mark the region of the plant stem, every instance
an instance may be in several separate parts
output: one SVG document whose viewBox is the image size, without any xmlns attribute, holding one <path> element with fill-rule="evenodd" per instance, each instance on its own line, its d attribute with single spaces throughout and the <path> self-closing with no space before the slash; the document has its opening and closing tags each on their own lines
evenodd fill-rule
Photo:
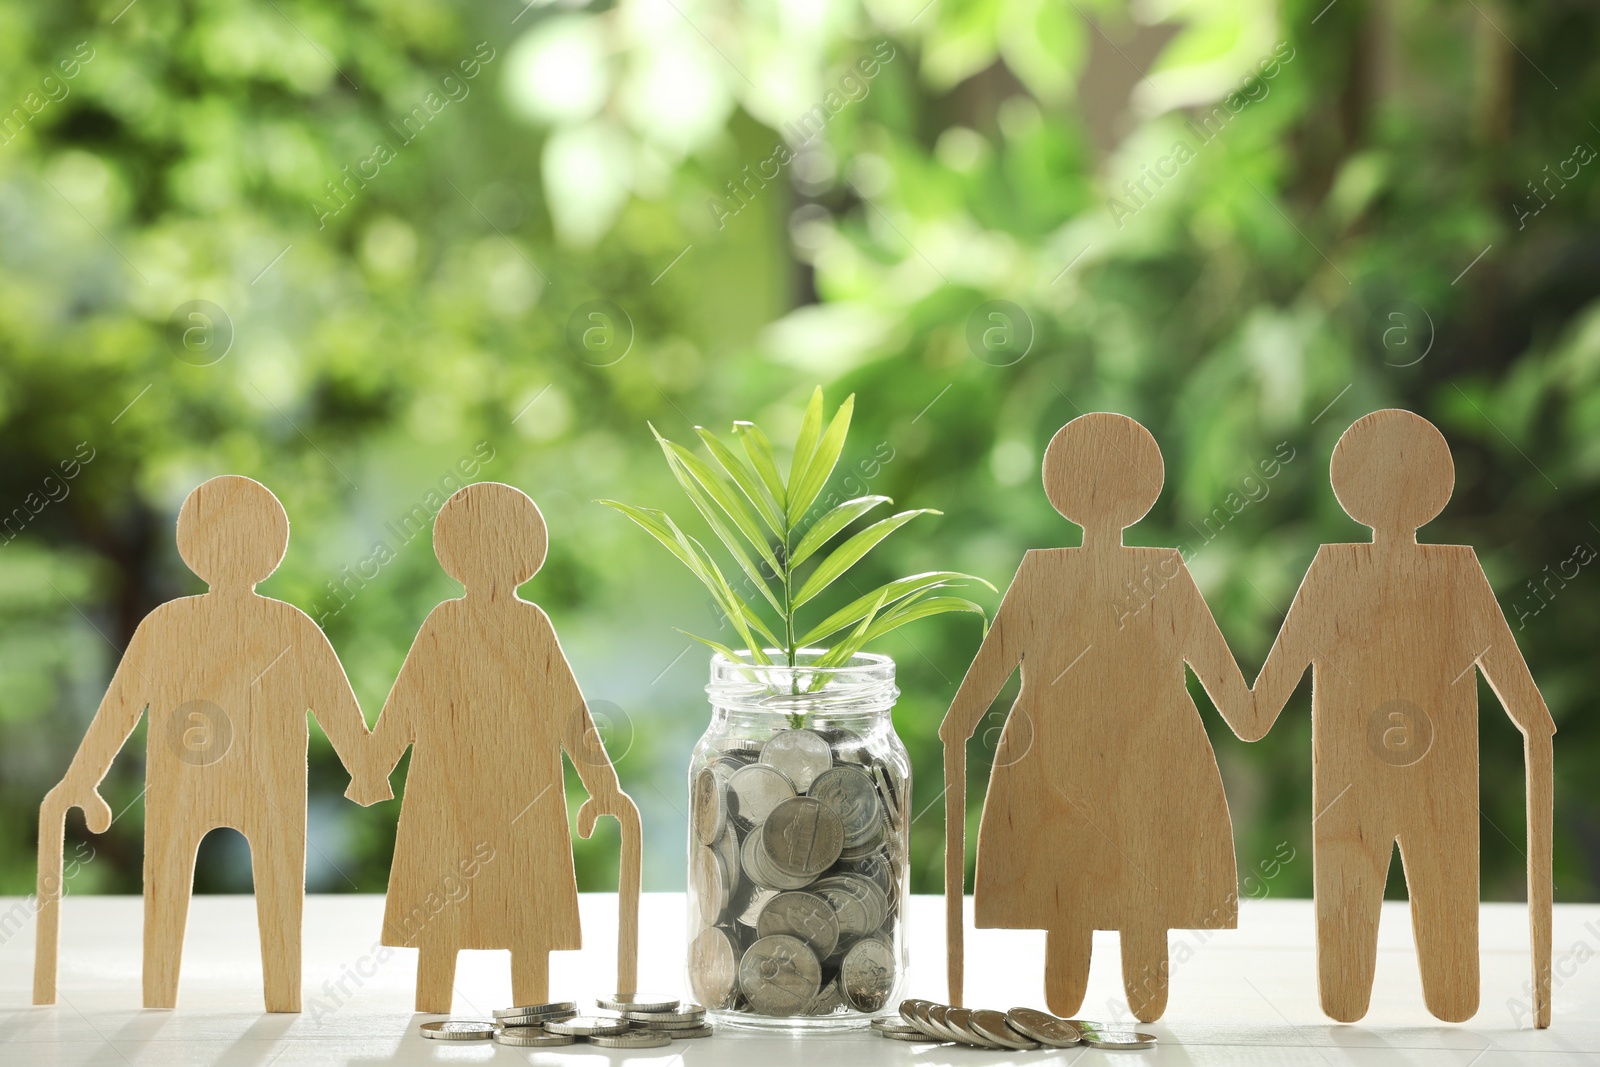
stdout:
<svg viewBox="0 0 1600 1067">
<path fill-rule="evenodd" d="M 786 518 L 784 522 L 783 552 L 781 557 L 784 600 L 784 618 L 786 654 L 787 664 L 791 670 L 791 688 L 793 696 L 799 694 L 798 678 L 792 673 L 797 664 L 797 652 L 794 625 L 794 609 L 792 603 L 792 574 L 790 550 L 791 528 Z"/>
</svg>

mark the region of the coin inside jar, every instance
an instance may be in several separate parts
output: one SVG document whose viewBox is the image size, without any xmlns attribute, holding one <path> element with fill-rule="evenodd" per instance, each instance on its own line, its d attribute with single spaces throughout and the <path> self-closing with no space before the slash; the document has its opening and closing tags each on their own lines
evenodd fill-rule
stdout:
<svg viewBox="0 0 1600 1067">
<path fill-rule="evenodd" d="M 704 845 L 713 845 L 723 831 L 727 817 L 726 802 L 723 785 L 717 774 L 708 767 L 696 774 L 691 802 L 692 819 L 697 839 Z"/>
<path fill-rule="evenodd" d="M 773 896 L 762 909 L 756 925 L 757 935 L 763 937 L 775 934 L 789 934 L 800 938 L 808 944 L 820 959 L 831 956 L 838 944 L 839 929 L 837 920 L 830 906 L 821 898 L 807 892 L 789 891 Z"/>
<path fill-rule="evenodd" d="M 812 797 L 794 797 L 778 804 L 768 816 L 761 830 L 762 844 L 767 858 L 780 873 L 799 877 L 816 877 L 838 860 L 843 847 L 844 827 L 837 813 Z"/>
<path fill-rule="evenodd" d="M 801 728 L 780 731 L 767 741 L 761 751 L 761 763 L 779 769 L 800 793 L 806 792 L 817 777 L 833 765 L 833 753 L 829 742 L 815 731 Z"/>
<path fill-rule="evenodd" d="M 846 848 L 858 847 L 882 836 L 883 830 L 877 790 L 868 774 L 856 767 L 842 765 L 833 767 L 818 776 L 807 793 L 839 815 L 845 831 L 844 843 Z"/>
<path fill-rule="evenodd" d="M 699 924 L 705 926 L 715 925 L 720 920 L 730 901 L 729 879 L 721 857 L 713 848 L 701 846 L 696 849 L 690 875 L 694 891 L 690 896 L 700 910 Z"/>
<path fill-rule="evenodd" d="M 821 968 L 817 957 L 803 941 L 790 935 L 773 935 L 757 939 L 745 952 L 738 969 L 739 988 L 748 1000 L 753 1011 L 759 1014 L 780 1016 L 798 1013 L 813 1001 L 820 989 Z"/>
<path fill-rule="evenodd" d="M 856 943 L 846 954 L 840 966 L 840 982 L 846 1000 L 854 1010 L 870 1013 L 882 1010 L 893 989 L 896 971 L 893 951 L 889 945 L 877 939 L 867 938 Z"/>
<path fill-rule="evenodd" d="M 781 771 L 767 764 L 755 763 L 741 768 L 728 778 L 727 786 L 734 803 L 734 814 L 747 825 L 763 822 L 779 803 L 796 795 L 795 787 Z"/>
<path fill-rule="evenodd" d="M 695 996 L 704 1004 L 712 1008 L 724 1008 L 731 1005 L 736 987 L 738 967 L 735 945 L 723 930 L 714 927 L 701 930 L 690 947 L 689 966 L 691 983 Z"/>
</svg>

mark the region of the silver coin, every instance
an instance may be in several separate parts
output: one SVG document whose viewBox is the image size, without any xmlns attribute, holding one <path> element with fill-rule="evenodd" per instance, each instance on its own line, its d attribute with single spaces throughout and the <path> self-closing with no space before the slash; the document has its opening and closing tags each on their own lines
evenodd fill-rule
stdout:
<svg viewBox="0 0 1600 1067">
<path fill-rule="evenodd" d="M 698 1025 L 704 1020 L 705 1010 L 701 1005 L 691 1003 L 685 1004 L 680 1003 L 669 1009 L 644 1009 L 626 1008 L 620 1009 L 621 1017 L 639 1025 L 674 1025 L 679 1024 Z"/>
<path fill-rule="evenodd" d="M 576 1009 L 538 1014 L 528 1014 L 520 1015 L 516 1014 L 500 1015 L 497 1011 L 496 1018 L 503 1026 L 518 1027 L 539 1027 L 550 1021 L 559 1021 L 575 1017 L 578 1013 Z"/>
<path fill-rule="evenodd" d="M 833 765 L 833 751 L 827 740 L 814 731 L 804 728 L 783 730 L 773 735 L 761 749 L 761 763 L 779 769 L 800 793 L 806 792 L 817 777 Z"/>
<path fill-rule="evenodd" d="M 691 800 L 691 819 L 697 839 L 704 845 L 712 845 L 721 834 L 726 822 L 727 814 L 723 783 L 714 771 L 705 767 L 696 776 L 693 784 Z"/>
<path fill-rule="evenodd" d="M 825 984 L 811 1003 L 805 1010 L 804 1014 L 814 1016 L 827 1015 L 835 1013 L 844 1007 L 844 999 L 838 979 L 834 979 Z"/>
<path fill-rule="evenodd" d="M 709 1025 L 704 1025 L 693 1029 L 676 1030 L 671 1033 L 672 1040 L 698 1039 L 712 1036 L 715 1030 Z"/>
<path fill-rule="evenodd" d="M 885 1039 L 917 1043 L 927 1043 L 934 1042 L 943 1043 L 942 1039 L 932 1037 L 914 1029 L 907 1032 L 884 1030 L 877 1031 L 880 1037 Z"/>
<path fill-rule="evenodd" d="M 1157 1036 L 1110 1024 L 1072 1019 L 1067 1021 L 1079 1031 L 1083 1043 L 1091 1047 L 1105 1049 L 1132 1050 L 1155 1047 Z"/>
<path fill-rule="evenodd" d="M 420 1023 L 420 1032 L 422 1037 L 437 1040 L 460 1041 L 487 1041 L 492 1039 L 499 1028 L 495 1023 L 487 1021 L 465 1020 L 443 1020 Z"/>
<path fill-rule="evenodd" d="M 504 1009 L 496 1009 L 493 1013 L 495 1019 L 505 1021 L 514 1017 L 535 1017 L 540 1018 L 567 1013 L 576 1013 L 576 1002 L 565 1001 L 531 1005 L 516 1006 Z"/>
<path fill-rule="evenodd" d="M 749 904 L 736 917 L 736 921 L 742 925 L 755 929 L 758 924 L 760 915 L 765 905 L 779 895 L 779 891 L 758 886 L 753 886 L 749 898 Z"/>
<path fill-rule="evenodd" d="M 874 852 L 865 857 L 852 860 L 847 864 L 847 869 L 842 873 L 852 873 L 866 879 L 887 894 L 896 888 L 897 879 L 894 867 L 881 852 Z"/>
<path fill-rule="evenodd" d="M 691 897 L 697 908 L 697 926 L 714 926 L 720 921 L 730 902 L 731 893 L 730 880 L 720 855 L 710 847 L 700 846 L 695 850 L 690 873 Z"/>
<path fill-rule="evenodd" d="M 819 775 L 808 791 L 808 795 L 818 800 L 839 815 L 844 827 L 846 848 L 857 847 L 882 836 L 882 812 L 876 788 L 870 776 L 859 768 L 841 765 L 832 768 Z"/>
<path fill-rule="evenodd" d="M 689 958 L 690 983 L 696 997 L 704 1004 L 712 1008 L 725 1008 L 731 1006 L 737 986 L 738 966 L 735 945 L 723 930 L 716 928 L 706 928 L 697 935 L 690 947 Z"/>
<path fill-rule="evenodd" d="M 958 1043 L 967 1043 L 964 1035 L 952 1027 L 946 1020 L 947 1013 L 951 1010 L 950 1006 L 935 1003 L 930 1005 L 925 1012 L 928 1022 L 934 1031 L 940 1034 L 943 1040 Z"/>
<path fill-rule="evenodd" d="M 619 1012 L 625 1017 L 635 1013 L 665 1013 L 675 1011 L 680 1002 L 678 997 L 656 994 L 619 993 L 606 997 L 597 998 L 596 1003 L 598 1007 Z"/>
<path fill-rule="evenodd" d="M 931 1012 L 937 1005 L 925 1000 L 913 1001 L 908 1020 L 929 1039 L 941 1043 L 951 1040 L 941 1028 L 936 1027 L 931 1018 Z"/>
<path fill-rule="evenodd" d="M 863 1012 L 877 1012 L 887 1004 L 896 979 L 896 962 L 892 948 L 886 942 L 869 938 L 857 942 L 846 954 L 840 966 L 840 982 L 845 998 L 853 1009 Z"/>
<path fill-rule="evenodd" d="M 729 777 L 727 784 L 733 803 L 734 814 L 745 823 L 753 825 L 763 822 L 778 804 L 796 795 L 796 790 L 792 782 L 778 769 L 767 764 L 753 763 L 741 768 Z"/>
<path fill-rule="evenodd" d="M 1081 1034 L 1073 1024 L 1051 1014 L 1030 1008 L 1018 1007 L 1007 1012 L 1005 1017 L 1008 1025 L 1021 1034 L 1049 1047 L 1062 1048 L 1073 1047 L 1081 1042 Z"/>
<path fill-rule="evenodd" d="M 745 952 L 740 962 L 738 974 L 740 988 L 754 1013 L 772 1016 L 789 1016 L 800 1012 L 814 1000 L 820 989 L 821 968 L 817 957 L 803 941 L 793 936 L 780 934 L 757 939 Z"/>
<path fill-rule="evenodd" d="M 1040 1047 L 1039 1043 L 1023 1035 L 1009 1026 L 1003 1013 L 992 1010 L 972 1011 L 968 1021 L 972 1030 L 981 1037 L 1005 1048 L 1021 1050 L 1036 1049 Z"/>
<path fill-rule="evenodd" d="M 705 1025 L 704 1015 L 697 1018 L 674 1022 L 652 1020 L 642 1017 L 629 1018 L 628 1021 L 633 1028 L 671 1033 L 687 1029 L 692 1029 Z"/>
<path fill-rule="evenodd" d="M 804 888 L 813 880 L 809 876 L 785 874 L 774 867 L 765 851 L 763 835 L 754 831 L 747 836 L 741 849 L 742 870 L 757 886 L 782 891 Z"/>
<path fill-rule="evenodd" d="M 901 1001 L 897 1009 L 899 1020 L 905 1025 L 920 1029 L 917 1024 L 915 1012 L 918 1007 L 929 1002 L 918 998 L 908 998 Z"/>
<path fill-rule="evenodd" d="M 919 1030 L 903 1021 L 899 1016 L 883 1016 L 872 1019 L 869 1025 L 872 1029 L 882 1032 L 921 1034 Z"/>
<path fill-rule="evenodd" d="M 872 882 L 858 875 L 843 874 L 823 878 L 810 885 L 808 891 L 826 900 L 834 911 L 839 923 L 841 938 L 849 939 L 868 936 L 880 928 L 888 917 L 889 903 L 887 896 Z"/>
<path fill-rule="evenodd" d="M 741 868 L 740 855 L 740 844 L 738 836 L 730 822 L 716 840 L 713 847 L 724 862 L 724 869 L 731 875 L 737 876 Z M 729 881 L 737 881 L 736 877 Z"/>
<path fill-rule="evenodd" d="M 775 869 L 784 875 L 816 877 L 838 860 L 844 842 L 844 826 L 837 813 L 812 797 L 795 797 L 779 803 L 768 816 L 760 832 L 765 855 Z"/>
<path fill-rule="evenodd" d="M 588 1043 L 597 1047 L 626 1049 L 635 1048 L 652 1048 L 670 1045 L 672 1038 L 667 1033 L 645 1030 L 636 1030 L 610 1035 L 595 1035 L 588 1038 Z"/>
<path fill-rule="evenodd" d="M 758 756 L 762 749 L 762 742 L 747 738 L 725 738 L 717 743 L 718 750 L 725 754 L 736 756 Z"/>
<path fill-rule="evenodd" d="M 959 1037 L 960 1043 L 980 1048 L 1000 1048 L 1004 1047 L 985 1038 L 971 1027 L 970 1022 L 971 1011 L 961 1007 L 946 1007 L 940 1017 L 946 1028 Z"/>
<path fill-rule="evenodd" d="M 774 896 L 761 911 L 756 927 L 758 936 L 763 937 L 775 934 L 789 934 L 800 938 L 810 946 L 820 960 L 832 955 L 839 942 L 839 924 L 830 905 L 823 899 L 813 894 L 799 891 L 789 891 Z"/>
<path fill-rule="evenodd" d="M 570 1019 L 547 1022 L 544 1028 L 551 1033 L 583 1037 L 603 1036 L 619 1034 L 628 1030 L 630 1024 L 624 1019 L 608 1016 L 577 1016 Z"/>
<path fill-rule="evenodd" d="M 546 1032 L 542 1027 L 508 1027 L 495 1034 L 493 1039 L 495 1043 L 509 1046 L 524 1047 L 555 1047 L 575 1044 L 576 1040 L 573 1036 Z"/>
</svg>

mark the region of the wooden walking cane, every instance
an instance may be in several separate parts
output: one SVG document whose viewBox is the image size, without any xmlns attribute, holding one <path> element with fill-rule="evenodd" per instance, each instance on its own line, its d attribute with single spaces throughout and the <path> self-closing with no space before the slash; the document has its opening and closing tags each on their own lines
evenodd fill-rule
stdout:
<svg viewBox="0 0 1600 1067">
<path fill-rule="evenodd" d="M 1535 1028 L 1549 1028 L 1551 1020 L 1551 971 L 1553 904 L 1552 868 L 1553 806 L 1553 745 L 1551 737 L 1530 732 L 1525 739 L 1528 840 L 1528 887 Z"/>
<path fill-rule="evenodd" d="M 39 824 L 35 961 L 33 1003 L 37 1005 L 53 1005 L 56 1001 L 57 962 L 59 938 L 59 911 L 63 866 L 65 818 L 69 803 L 52 789 L 41 804 Z"/>
<path fill-rule="evenodd" d="M 637 807 L 625 795 L 626 807 L 614 814 L 619 821 L 621 843 L 619 866 L 618 894 L 619 898 L 617 993 L 637 993 L 638 928 L 642 859 L 642 827 Z M 597 816 L 586 806 L 580 813 L 578 830 L 581 837 L 587 839 L 592 833 Z"/>
<path fill-rule="evenodd" d="M 945 881 L 947 923 L 947 966 L 948 994 L 950 1006 L 962 1006 L 964 967 L 964 845 L 966 763 L 965 740 L 955 744 L 947 742 L 945 746 L 945 810 L 946 832 Z"/>
</svg>

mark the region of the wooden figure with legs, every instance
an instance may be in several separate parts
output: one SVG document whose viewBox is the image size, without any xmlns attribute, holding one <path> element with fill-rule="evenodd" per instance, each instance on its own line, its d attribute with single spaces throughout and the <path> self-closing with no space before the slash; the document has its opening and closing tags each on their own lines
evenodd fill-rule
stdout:
<svg viewBox="0 0 1600 1067">
<path fill-rule="evenodd" d="M 1460 1022 L 1476 1013 L 1479 997 L 1478 674 L 1480 670 L 1524 738 L 1527 767 L 1528 883 L 1533 945 L 1535 1026 L 1549 1026 L 1551 923 L 1552 720 L 1471 546 L 1418 544 L 1417 529 L 1440 514 L 1453 491 L 1454 469 L 1448 444 L 1433 424 L 1410 412 L 1391 409 L 1367 414 L 1344 433 L 1331 456 L 1333 493 L 1349 516 L 1372 530 L 1371 542 L 1322 545 L 1299 588 L 1254 689 L 1259 720 L 1253 734 L 1265 734 L 1309 666 L 1312 672 L 1314 886 L 1321 1002 L 1326 1014 L 1343 1022 L 1365 1015 L 1374 981 L 1379 913 L 1393 849 L 1398 842 L 1407 883 L 1425 1001 L 1435 1017 Z"/>
<path fill-rule="evenodd" d="M 210 587 L 206 593 L 169 602 L 153 610 L 138 626 L 66 775 L 47 795 L 41 810 L 40 933 L 36 951 L 35 1003 L 54 1003 L 62 820 L 68 807 L 83 808 L 91 831 L 103 832 L 112 817 L 97 787 L 143 713 L 149 708 L 145 809 L 143 1004 L 148 1008 L 173 1008 L 197 850 L 203 835 L 221 826 L 237 828 L 249 841 L 260 929 L 266 1010 L 298 1013 L 301 1003 L 301 931 L 305 870 L 309 709 L 316 715 L 346 768 L 358 768 L 368 733 L 347 677 L 323 632 L 300 609 L 255 593 L 255 585 L 273 573 L 286 552 L 290 527 L 282 505 L 268 489 L 247 477 L 211 478 L 187 496 L 177 522 L 177 546 L 184 563 Z"/>
<path fill-rule="evenodd" d="M 590 796 L 578 813 L 578 833 L 588 838 L 599 815 L 614 815 L 622 825 L 623 853 L 620 877 L 619 992 L 634 991 L 640 851 L 638 811 L 621 787 L 548 616 L 515 593 L 545 562 L 546 524 L 534 502 L 518 489 L 500 483 L 475 483 L 452 494 L 435 519 L 433 545 L 441 566 L 466 592 L 437 606 L 424 621 L 375 726 L 369 774 L 386 778 L 407 746 L 414 746 L 400 817 L 382 932 L 383 945 L 419 948 L 416 1008 L 419 1012 L 449 1013 L 459 949 L 510 949 L 514 1004 L 547 1002 L 549 952 L 580 948 L 578 902 L 563 780 L 562 752 L 566 752 Z"/>
<path fill-rule="evenodd" d="M 1120 931 L 1125 991 L 1136 1017 L 1149 1022 L 1162 1015 L 1167 997 L 1169 928 L 1233 928 L 1238 906 L 1232 827 L 1215 756 L 1185 680 L 1187 662 L 1234 731 L 1250 718 L 1250 695 L 1234 658 L 1177 549 L 1125 547 L 1121 532 L 1147 514 L 1163 485 L 1163 462 L 1155 441 L 1144 427 L 1123 415 L 1095 413 L 1076 418 L 1054 436 L 1042 461 L 1045 491 L 1056 511 L 1083 528 L 1082 547 L 1029 550 L 939 730 L 945 745 L 950 998 L 960 1004 L 963 960 L 961 913 L 966 742 L 1003 684 L 1020 665 L 1023 682 L 999 740 L 979 833 L 974 894 L 977 927 L 1046 929 L 1045 999 L 1058 1016 L 1076 1014 L 1086 990 L 1093 930 Z"/>
</svg>

